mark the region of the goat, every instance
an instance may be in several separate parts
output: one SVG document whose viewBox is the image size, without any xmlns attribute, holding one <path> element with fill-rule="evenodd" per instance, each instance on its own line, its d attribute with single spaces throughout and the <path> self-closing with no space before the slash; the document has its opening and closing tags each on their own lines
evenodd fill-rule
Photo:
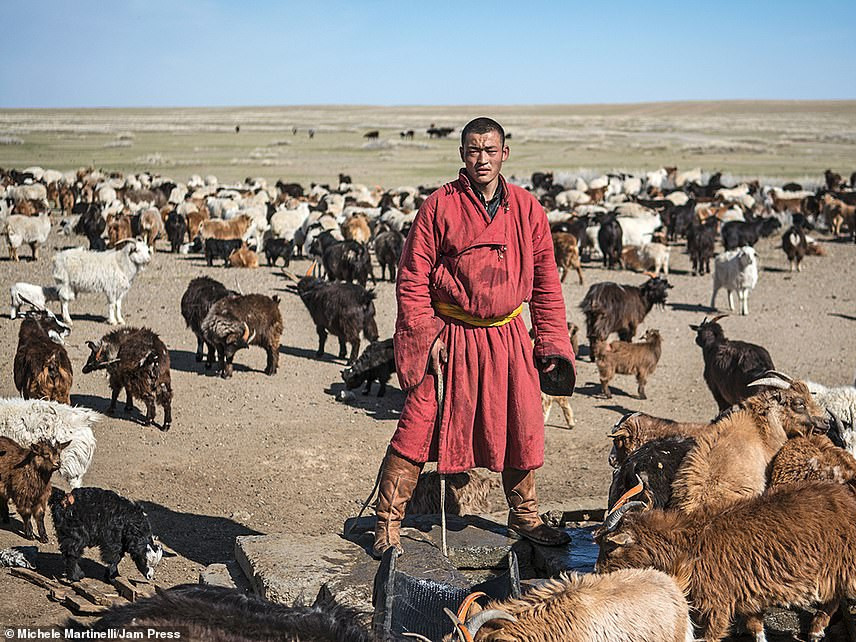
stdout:
<svg viewBox="0 0 856 642">
<path fill-rule="evenodd" d="M 165 225 L 165 230 L 166 236 L 170 243 L 172 253 L 178 253 L 183 243 L 188 230 L 188 225 L 184 216 L 173 209 L 168 216 Z"/>
<path fill-rule="evenodd" d="M 45 399 L 70 404 L 69 394 L 73 380 L 73 369 L 67 352 L 63 344 L 63 338 L 70 333 L 70 328 L 59 320 L 49 311 L 45 309 L 36 308 L 26 313 L 19 329 L 18 342 L 13 365 L 15 387 L 22 395 L 24 399 Z"/>
<path fill-rule="evenodd" d="M 102 237 L 106 228 L 106 220 L 102 213 L 102 207 L 100 203 L 78 203 L 72 209 L 72 213 L 77 214 L 81 214 L 73 229 L 75 233 L 86 236 L 89 242 L 89 250 L 102 251 L 106 249 L 106 243 Z"/>
<path fill-rule="evenodd" d="M 769 488 L 806 481 L 826 481 L 836 483 L 845 483 L 856 479 L 856 460 L 846 449 L 835 446 L 826 435 L 812 434 L 802 437 L 793 438 L 786 442 L 774 457 L 770 465 Z"/>
<path fill-rule="evenodd" d="M 347 219 L 341 226 L 342 234 L 345 240 L 353 241 L 359 243 L 366 244 L 370 241 L 371 233 L 366 215 L 360 214 L 354 214 Z"/>
<path fill-rule="evenodd" d="M 278 259 L 281 258 L 284 260 L 284 267 L 288 267 L 293 253 L 295 243 L 294 239 L 288 240 L 281 238 L 276 238 L 268 237 L 264 242 L 263 251 L 265 255 L 268 266 L 275 266 Z"/>
<path fill-rule="evenodd" d="M 396 270 L 402 253 L 404 242 L 404 237 L 398 230 L 390 229 L 378 234 L 374 242 L 375 255 L 380 266 L 381 272 L 381 280 L 383 280 L 388 268 L 389 274 L 389 280 L 395 283 L 396 277 Z"/>
<path fill-rule="evenodd" d="M 714 262 L 713 289 L 710 307 L 716 309 L 715 303 L 717 294 L 720 288 L 726 288 L 728 295 L 729 309 L 734 310 L 733 294 L 736 290 L 742 316 L 748 314 L 748 293 L 757 285 L 758 275 L 757 258 L 753 247 L 748 245 L 734 250 L 724 252 L 717 256 Z"/>
<path fill-rule="evenodd" d="M 141 233 L 145 239 L 152 253 L 155 251 L 155 245 L 157 238 L 164 236 L 166 233 L 164 226 L 164 222 L 159 212 L 156 208 L 148 208 L 141 213 L 140 218 L 140 223 Z"/>
<path fill-rule="evenodd" d="M 82 370 L 83 374 L 104 368 L 108 371 L 111 391 L 111 402 L 107 413 L 113 415 L 120 391 L 124 389 L 126 393 L 125 412 L 133 411 L 134 397 L 141 399 L 146 407 L 145 425 L 150 425 L 154 420 L 157 402 L 164 408 L 164 419 L 160 429 L 165 432 L 170 429 L 172 421 L 171 409 L 172 395 L 169 352 L 157 334 L 146 328 L 122 328 L 108 333 L 97 343 L 86 341 L 91 353 Z"/>
<path fill-rule="evenodd" d="M 642 503 L 629 502 L 610 515 L 596 535 L 600 550 L 596 568 L 601 573 L 626 568 L 654 568 L 667 573 L 689 573 L 690 602 L 706 628 L 705 641 L 721 642 L 735 616 L 747 616 L 747 627 L 757 640 L 764 640 L 763 613 L 768 608 L 780 605 L 801 608 L 820 607 L 811 625 L 810 639 L 819 641 L 841 597 L 856 592 L 856 524 L 852 519 L 856 506 L 856 496 L 851 485 L 809 482 L 782 487 L 773 492 L 745 500 L 724 511 L 687 514 L 679 510 L 634 512 Z"/>
<path fill-rule="evenodd" d="M 589 289 L 580 305 L 586 317 L 586 328 L 591 358 L 595 362 L 595 355 L 599 348 L 599 344 L 606 340 L 612 332 L 617 332 L 620 340 L 631 341 L 638 325 L 642 322 L 655 304 L 665 305 L 668 290 L 672 287 L 665 279 L 657 277 L 650 279 L 640 286 L 627 286 L 609 282 L 603 282 L 592 285 Z"/>
<path fill-rule="evenodd" d="M 695 343 L 702 348 L 704 363 L 704 379 L 716 402 L 720 412 L 745 399 L 755 392 L 748 387 L 750 383 L 760 378 L 768 371 L 775 369 L 772 358 L 766 349 L 754 344 L 726 339 L 718 320 L 728 315 L 720 315 L 708 321 L 706 317 L 700 325 L 690 325 L 691 329 L 697 333 Z"/>
<path fill-rule="evenodd" d="M 612 431 L 608 436 L 614 442 L 609 456 L 609 463 L 611 467 L 618 468 L 626 461 L 629 456 L 647 443 L 656 440 L 672 437 L 679 437 L 694 438 L 709 430 L 710 424 L 706 423 L 678 422 L 673 420 L 661 418 L 639 412 L 625 414 L 613 427 Z"/>
<path fill-rule="evenodd" d="M 789 264 L 789 270 L 793 272 L 795 266 L 797 272 L 801 272 L 801 262 L 808 252 L 806 236 L 802 226 L 795 220 L 794 224 L 782 235 L 782 248 L 788 258 Z"/>
<path fill-rule="evenodd" d="M 208 219 L 200 222 L 197 230 L 203 241 L 209 238 L 216 238 L 221 240 L 238 239 L 243 239 L 247 233 L 253 220 L 248 214 L 241 214 L 229 220 L 213 219 Z"/>
<path fill-rule="evenodd" d="M 723 225 L 721 234 L 725 250 L 730 251 L 745 246 L 754 246 L 761 237 L 768 237 L 781 227 L 781 223 L 778 218 L 770 217 L 746 222 L 740 221 L 729 221 Z"/>
<path fill-rule="evenodd" d="M 119 575 L 118 564 L 127 552 L 135 563 L 140 573 L 148 580 L 153 580 L 155 569 L 162 557 L 162 547 L 153 536 L 147 516 L 140 506 L 110 490 L 95 488 L 78 488 L 67 494 L 55 488 L 50 495 L 49 503 L 60 551 L 65 563 L 65 574 L 68 580 L 73 582 L 81 580 L 84 575 L 78 564 L 86 547 L 99 547 L 102 560 L 108 565 L 105 571 L 105 581 L 110 583 Z"/>
<path fill-rule="evenodd" d="M 695 438 L 683 436 L 673 436 L 655 439 L 644 444 L 629 455 L 613 472 L 608 496 L 609 506 L 614 507 L 641 482 L 644 486 L 643 493 L 644 501 L 649 508 L 664 508 L 672 505 L 672 486 L 685 457 L 696 444 Z"/>
<path fill-rule="evenodd" d="M 205 344 L 201 327 L 202 322 L 213 304 L 217 301 L 231 294 L 238 294 L 228 289 L 221 283 L 208 277 L 197 277 L 190 282 L 182 297 L 180 305 L 182 315 L 185 320 L 187 327 L 191 329 L 197 340 L 197 347 L 195 358 L 197 362 L 203 361 L 204 355 L 203 348 Z M 209 365 L 213 360 L 213 353 L 215 349 L 212 344 L 207 344 L 210 356 Z"/>
<path fill-rule="evenodd" d="M 230 262 L 229 258 L 232 253 L 242 247 L 243 241 L 237 238 L 224 240 L 217 238 L 211 237 L 204 240 L 204 251 L 206 263 L 209 267 L 213 267 L 213 263 L 214 259 L 219 258 L 224 260 L 223 267 L 228 267 Z"/>
<path fill-rule="evenodd" d="M 688 580 L 685 574 L 677 580 L 663 572 L 651 569 L 625 569 L 599 575 L 574 573 L 547 580 L 519 597 L 488 603 L 483 611 L 473 614 L 464 624 L 456 619 L 456 639 L 480 642 L 497 642 L 513 640 L 524 642 L 693 642 L 693 631 L 684 586 Z"/>
<path fill-rule="evenodd" d="M 39 308 L 44 308 L 46 301 L 59 301 L 58 289 L 54 286 L 40 286 L 23 282 L 18 282 L 13 284 L 10 288 L 11 309 L 10 318 L 15 319 L 20 313 L 20 309 L 25 303 L 29 303 Z"/>
<path fill-rule="evenodd" d="M 641 342 L 635 343 L 620 341 L 612 342 L 596 354 L 596 361 L 603 393 L 606 398 L 612 397 L 609 387 L 609 383 L 616 374 L 631 374 L 636 375 L 639 399 L 647 399 L 645 392 L 645 386 L 649 375 L 654 372 L 661 354 L 662 342 L 659 332 L 650 328 L 643 336 Z"/>
<path fill-rule="evenodd" d="M 458 515 L 476 515 L 491 513 L 490 490 L 501 487 L 501 480 L 495 476 L 490 476 L 483 472 L 474 470 L 445 476 L 446 484 L 445 510 L 447 514 Z M 435 471 L 420 473 L 412 496 L 407 505 L 407 515 L 431 514 L 438 515 L 441 511 L 439 474 Z"/>
<path fill-rule="evenodd" d="M 830 194 L 824 194 L 821 200 L 825 216 L 834 236 L 838 236 L 841 232 L 841 227 L 844 223 L 849 229 L 854 242 L 856 244 L 856 205 L 846 203 L 838 198 Z"/>
<path fill-rule="evenodd" d="M 39 441 L 28 447 L 23 447 L 8 437 L 0 437 L 0 519 L 6 524 L 11 523 L 8 505 L 9 499 L 14 503 L 23 523 L 23 536 L 30 540 L 34 539 L 31 517 L 35 517 L 38 531 L 38 540 L 46 544 L 48 540 L 44 522 L 44 516 L 51 491 L 51 477 L 60 467 L 60 454 L 71 442 L 59 443 L 55 445 L 47 441 Z"/>
<path fill-rule="evenodd" d="M 231 253 L 228 258 L 228 263 L 231 267 L 246 268 L 258 268 L 258 254 L 247 247 L 246 243 L 242 243 L 242 245 Z"/>
<path fill-rule="evenodd" d="M 5 231 L 10 257 L 13 261 L 18 261 L 18 249 L 24 244 L 28 244 L 32 252 L 32 260 L 38 260 L 38 245 L 46 243 L 51 227 L 51 221 L 48 213 L 43 213 L 36 217 L 17 215 L 11 215 L 6 218 L 5 225 Z"/>
<path fill-rule="evenodd" d="M 710 271 L 709 263 L 714 254 L 715 241 L 718 222 L 714 217 L 702 223 L 695 217 L 687 229 L 687 250 L 690 255 L 692 264 L 692 275 L 702 275 Z"/>
<path fill-rule="evenodd" d="M 599 247 L 603 255 L 604 267 L 611 269 L 617 265 L 622 268 L 621 257 L 621 253 L 623 245 L 622 236 L 622 229 L 620 224 L 614 214 L 609 214 L 601 223 L 597 235 Z"/>
<path fill-rule="evenodd" d="M 811 381 L 805 382 L 817 403 L 824 408 L 834 417 L 841 422 L 844 428 L 840 436 L 849 452 L 856 457 L 856 386 L 845 386 L 830 388 Z"/>
<path fill-rule="evenodd" d="M 112 324 L 124 324 L 121 309 L 122 300 L 130 288 L 135 277 L 152 258 L 147 244 L 132 239 L 111 251 L 98 252 L 81 248 L 75 248 L 58 252 L 53 259 L 53 277 L 57 283 L 62 309 L 62 316 L 66 324 L 72 325 L 68 307 L 69 302 L 82 292 L 103 292 L 108 298 L 108 322 Z"/>
<path fill-rule="evenodd" d="M 262 294 L 236 295 L 232 294 L 219 299 L 212 304 L 200 327 L 204 341 L 215 348 L 219 361 L 221 378 L 228 378 L 232 376 L 234 355 L 239 349 L 257 345 L 265 350 L 267 358 L 264 374 L 271 376 L 276 374 L 278 366 L 280 341 L 283 325 L 278 296 L 269 297 Z M 213 363 L 215 351 L 209 349 L 208 368 Z"/>
<path fill-rule="evenodd" d="M 369 394 L 372 382 L 377 381 L 379 385 L 377 397 L 385 396 L 387 382 L 396 370 L 393 341 L 392 339 L 370 343 L 353 365 L 343 370 L 341 374 L 347 389 L 352 390 L 365 383 L 363 394 Z"/>
<path fill-rule="evenodd" d="M 107 246 L 114 249 L 122 240 L 131 239 L 133 235 L 131 218 L 126 215 L 122 214 L 114 217 L 108 217 L 107 226 Z"/>
<path fill-rule="evenodd" d="M 348 240 L 332 244 L 323 251 L 323 265 L 328 278 L 332 280 L 341 280 L 349 283 L 355 281 L 365 288 L 369 276 L 374 281 L 367 245 Z"/>
<path fill-rule="evenodd" d="M 669 270 L 670 248 L 663 243 L 655 242 L 644 244 L 640 247 L 628 245 L 622 248 L 622 262 L 625 268 L 632 269 L 636 271 L 651 272 L 656 276 L 662 273 L 668 276 Z"/>
<path fill-rule="evenodd" d="M 558 269 L 562 272 L 560 282 L 564 281 L 571 268 L 575 270 L 578 276 L 580 285 L 583 285 L 583 278 L 577 241 L 576 237 L 569 233 L 559 232 L 554 232 L 552 236 L 554 248 L 554 254 Z"/>
</svg>

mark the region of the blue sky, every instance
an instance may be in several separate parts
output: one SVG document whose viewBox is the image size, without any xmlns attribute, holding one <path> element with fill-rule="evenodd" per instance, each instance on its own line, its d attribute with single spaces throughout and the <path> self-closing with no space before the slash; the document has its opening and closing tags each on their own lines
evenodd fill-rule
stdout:
<svg viewBox="0 0 856 642">
<path fill-rule="evenodd" d="M 551 2 L 305 2 L 198 0 L 3 0 L 4 33 L 0 43 L 0 107 L 203 106 L 326 104 L 489 104 L 614 103 L 671 100 L 772 99 L 856 99 L 856 1 L 774 2 Z"/>
</svg>

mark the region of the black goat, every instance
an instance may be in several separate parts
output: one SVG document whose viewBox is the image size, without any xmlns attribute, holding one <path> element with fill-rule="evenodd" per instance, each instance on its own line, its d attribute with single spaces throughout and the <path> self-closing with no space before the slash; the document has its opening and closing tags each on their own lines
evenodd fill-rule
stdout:
<svg viewBox="0 0 856 642">
<path fill-rule="evenodd" d="M 204 355 L 203 351 L 204 341 L 201 326 L 203 320 L 214 303 L 228 295 L 237 293 L 228 289 L 221 283 L 208 277 L 197 277 L 190 282 L 181 300 L 181 313 L 186 323 L 187 327 L 191 329 L 197 339 L 197 349 L 195 357 L 197 362 L 203 361 Z M 208 344 L 209 355 L 213 353 L 215 349 L 213 345 Z"/>
<path fill-rule="evenodd" d="M 396 279 L 396 273 L 403 247 L 404 241 L 404 236 L 399 232 L 395 230 L 387 230 L 378 234 L 374 242 L 375 254 L 378 262 L 381 268 L 381 280 L 383 280 L 388 268 L 389 274 L 389 280 L 394 282 Z"/>
<path fill-rule="evenodd" d="M 69 394 L 73 379 L 72 365 L 62 339 L 70 333 L 70 328 L 47 310 L 33 306 L 33 310 L 27 311 L 19 329 L 18 344 L 13 363 L 13 377 L 16 389 L 26 399 L 46 399 L 70 404 Z"/>
<path fill-rule="evenodd" d="M 686 237 L 689 229 L 693 221 L 697 220 L 697 216 L 695 210 L 696 200 L 692 198 L 682 205 L 674 205 L 665 210 L 662 216 L 664 224 L 668 231 L 668 240 L 674 241 L 681 237 Z"/>
<path fill-rule="evenodd" d="M 808 246 L 804 228 L 807 222 L 804 217 L 795 215 L 793 225 L 785 231 L 782 237 L 782 248 L 787 256 L 789 263 L 789 267 L 790 271 L 794 271 L 795 266 L 798 272 L 801 271 L 801 263 L 808 251 Z"/>
<path fill-rule="evenodd" d="M 328 333 L 338 337 L 339 343 L 339 358 L 346 359 L 346 343 L 351 343 L 352 347 L 348 364 L 356 363 L 360 345 L 360 331 L 370 341 L 376 341 L 378 337 L 374 303 L 375 293 L 355 284 L 337 283 L 329 282 L 310 276 L 305 276 L 297 283 L 297 291 L 314 322 L 319 339 L 317 357 L 322 357 Z"/>
<path fill-rule="evenodd" d="M 345 281 L 347 283 L 354 281 L 365 287 L 369 277 L 374 281 L 368 249 L 366 245 L 353 241 L 347 240 L 332 244 L 323 251 L 323 265 L 328 279 Z"/>
<path fill-rule="evenodd" d="M 586 231 L 591 222 L 588 214 L 583 216 L 576 216 L 567 221 L 556 223 L 550 225 L 551 234 L 557 232 L 561 232 L 573 234 L 578 241 L 578 249 L 581 256 L 586 258 L 590 257 L 592 247 L 590 239 Z"/>
<path fill-rule="evenodd" d="M 105 574 L 105 581 L 110 582 L 119 575 L 118 564 L 126 553 L 130 555 L 140 573 L 149 580 L 153 579 L 155 569 L 162 557 L 162 547 L 153 536 L 147 516 L 140 506 L 110 490 L 86 487 L 74 489 L 70 494 L 54 487 L 48 500 L 60 550 L 65 562 L 65 573 L 68 580 L 77 581 L 85 576 L 78 565 L 86 547 L 99 547 L 102 561 L 108 565 Z"/>
<path fill-rule="evenodd" d="M 89 250 L 95 250 L 102 251 L 107 249 L 106 241 L 102 236 L 106 228 L 106 220 L 102 214 L 102 209 L 100 203 L 76 203 L 71 212 L 76 214 L 79 210 L 80 216 L 73 229 L 75 233 L 85 236 L 89 242 Z"/>
<path fill-rule="evenodd" d="M 720 412 L 760 391 L 758 387 L 749 387 L 749 384 L 761 378 L 767 371 L 775 369 L 771 356 L 765 348 L 754 344 L 726 339 L 723 330 L 717 321 L 727 315 L 715 317 L 709 321 L 705 318 L 700 325 L 689 325 L 697 334 L 695 341 L 702 349 L 704 361 L 704 379 L 718 405 Z"/>
<path fill-rule="evenodd" d="M 644 485 L 644 496 L 633 498 L 647 503 L 649 508 L 664 508 L 669 506 L 672 498 L 672 484 L 686 455 L 695 445 L 695 440 L 689 437 L 666 437 L 645 443 L 627 457 L 620 467 L 614 470 L 609 491 L 609 507 L 614 506 L 617 500 L 637 484 L 641 480 Z"/>
<path fill-rule="evenodd" d="M 241 239 L 219 239 L 211 237 L 206 239 L 204 243 L 204 252 L 206 261 L 208 266 L 212 268 L 215 257 L 224 259 L 224 267 L 229 267 L 229 256 L 236 250 L 241 249 L 243 242 Z"/>
<path fill-rule="evenodd" d="M 687 231 L 687 250 L 690 255 L 692 264 L 692 275 L 703 275 L 710 272 L 709 264 L 714 254 L 718 221 L 714 216 L 702 223 L 697 218 L 693 219 Z"/>
<path fill-rule="evenodd" d="M 178 253 L 181 246 L 187 233 L 187 223 L 185 217 L 173 209 L 168 216 L 165 225 L 166 234 L 171 246 L 171 253 Z"/>
<path fill-rule="evenodd" d="M 370 343 L 353 365 L 342 371 L 342 377 L 348 390 L 354 389 L 365 383 L 363 394 L 369 394 L 373 380 L 379 382 L 377 397 L 385 396 L 386 386 L 392 374 L 396 372 L 396 367 L 394 357 L 394 348 L 392 338 L 387 340 Z"/>
<path fill-rule="evenodd" d="M 725 250 L 731 250 L 748 245 L 753 247 L 760 237 L 768 237 L 781 227 L 780 221 L 774 217 L 767 218 L 759 219 L 750 222 L 738 221 L 729 221 L 722 226 L 722 239 Z"/>
<path fill-rule="evenodd" d="M 267 238 L 264 242 L 264 246 L 263 250 L 266 257 L 268 266 L 275 266 L 278 259 L 281 258 L 284 260 L 284 267 L 288 267 L 293 253 L 295 243 L 294 239 L 288 240 L 281 238 Z"/>
<path fill-rule="evenodd" d="M 82 370 L 84 374 L 105 368 L 109 375 L 109 383 L 111 390 L 111 402 L 107 413 L 113 415 L 120 391 L 124 389 L 126 393 L 125 412 L 133 411 L 134 397 L 141 399 L 146 407 L 145 425 L 149 425 L 155 420 L 156 402 L 164 408 L 164 419 L 160 429 L 165 432 L 170 429 L 172 421 L 171 410 L 172 394 L 169 351 L 157 334 L 147 328 L 134 328 L 126 327 L 106 333 L 98 343 L 86 341 L 91 353 Z"/>
<path fill-rule="evenodd" d="M 304 188 L 298 183 L 286 183 L 280 180 L 276 182 L 276 189 L 282 194 L 296 198 L 300 198 L 304 196 Z"/>
<path fill-rule="evenodd" d="M 591 285 L 580 306 L 585 315 L 591 360 L 595 361 L 595 353 L 600 343 L 604 342 L 612 332 L 617 332 L 620 340 L 630 342 L 635 334 L 636 328 L 644 319 L 655 304 L 665 305 L 668 290 L 672 287 L 665 278 L 651 278 L 640 286 L 619 285 L 613 282 L 603 282 Z"/>
<path fill-rule="evenodd" d="M 602 220 L 598 234 L 598 243 L 603 256 L 604 267 L 612 270 L 615 265 L 622 266 L 621 254 L 623 245 L 623 234 L 621 226 L 614 214 L 610 214 Z"/>
</svg>

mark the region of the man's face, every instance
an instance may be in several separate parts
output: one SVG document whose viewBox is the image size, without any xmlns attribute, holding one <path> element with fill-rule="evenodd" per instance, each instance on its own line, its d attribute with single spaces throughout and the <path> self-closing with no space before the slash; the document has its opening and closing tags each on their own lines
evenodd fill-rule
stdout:
<svg viewBox="0 0 856 642">
<path fill-rule="evenodd" d="M 469 133 L 466 138 L 465 145 L 460 148 L 460 154 L 470 179 L 476 183 L 486 185 L 497 179 L 503 163 L 509 156 L 509 146 L 503 146 L 498 132 L 490 131 L 483 134 Z"/>
</svg>

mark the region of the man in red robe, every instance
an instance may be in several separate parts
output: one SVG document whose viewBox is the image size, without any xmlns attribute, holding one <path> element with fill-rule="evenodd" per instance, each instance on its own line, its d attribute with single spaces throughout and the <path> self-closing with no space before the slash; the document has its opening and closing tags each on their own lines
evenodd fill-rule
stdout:
<svg viewBox="0 0 856 642">
<path fill-rule="evenodd" d="M 539 518 L 533 471 L 543 465 L 544 429 L 539 390 L 556 395 L 571 395 L 575 383 L 574 358 L 568 334 L 564 304 L 547 217 L 537 200 L 526 190 L 507 183 L 499 172 L 509 153 L 502 127 L 490 118 L 479 118 L 468 123 L 462 132 L 460 154 L 465 165 L 456 179 L 437 190 L 421 205 L 401 255 L 397 284 L 398 312 L 394 337 L 395 357 L 400 384 L 407 394 L 402 414 L 381 469 L 373 554 L 379 556 L 392 545 L 400 550 L 400 523 L 425 461 L 436 461 L 441 475 L 482 467 L 501 473 L 509 508 L 508 526 L 512 531 L 542 545 L 567 544 L 567 534 L 549 527 Z M 527 301 L 535 334 L 534 347 L 519 312 Z M 442 382 L 442 404 L 438 401 L 438 375 Z"/>
</svg>

